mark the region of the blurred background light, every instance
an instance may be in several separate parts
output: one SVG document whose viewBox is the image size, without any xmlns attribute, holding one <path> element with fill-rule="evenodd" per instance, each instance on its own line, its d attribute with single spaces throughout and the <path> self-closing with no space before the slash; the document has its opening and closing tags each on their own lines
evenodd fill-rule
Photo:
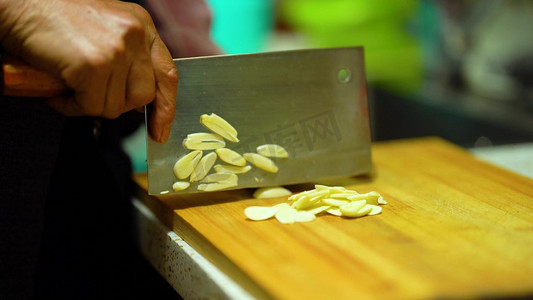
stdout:
<svg viewBox="0 0 533 300">
<path fill-rule="evenodd" d="M 238 54 L 259 52 L 263 50 L 268 39 L 274 28 L 274 0 L 209 0 L 207 1 L 211 8 L 213 17 L 212 22 L 212 36 L 215 42 L 222 48 L 225 53 L 232 54 Z"/>
</svg>

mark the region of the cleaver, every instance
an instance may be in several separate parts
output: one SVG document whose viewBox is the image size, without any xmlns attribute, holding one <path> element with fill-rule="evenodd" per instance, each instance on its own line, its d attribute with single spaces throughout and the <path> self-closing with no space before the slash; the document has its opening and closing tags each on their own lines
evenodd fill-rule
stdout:
<svg viewBox="0 0 533 300">
<path fill-rule="evenodd" d="M 179 159 L 195 150 L 184 148 L 184 140 L 192 133 L 213 133 L 200 122 L 201 116 L 214 114 L 224 119 L 235 129 L 238 135 L 238 142 L 226 141 L 224 147 L 242 155 L 258 152 L 258 147 L 275 144 L 286 150 L 288 157 L 268 159 L 277 167 L 277 172 L 266 171 L 248 161 L 249 171 L 237 175 L 237 182 L 223 189 L 234 189 L 297 184 L 369 173 L 372 169 L 370 146 L 370 131 L 363 47 L 347 47 L 342 48 L 296 50 L 236 55 L 226 55 L 192 58 L 175 59 L 179 77 L 177 99 L 177 107 L 169 138 L 166 144 L 158 144 L 147 133 L 148 192 L 152 195 L 172 193 L 186 193 L 201 192 L 200 185 L 206 185 L 205 178 L 190 182 L 190 178 L 178 179 L 175 174 L 174 166 Z M 48 97 L 67 92 L 61 82 L 47 74 L 31 68 L 19 61 L 6 59 L 2 65 L 2 91 L 3 95 L 38 97 Z M 189 186 L 184 190 L 174 191 L 173 186 L 176 181 L 187 182 Z M 213 167 L 206 165 L 203 171 L 208 176 L 215 172 Z M 218 155 L 213 165 L 228 165 Z M 212 152 L 217 153 L 216 149 L 202 150 L 202 157 Z M 151 115 L 149 106 L 146 110 L 147 123 Z"/>
<path fill-rule="evenodd" d="M 185 149 L 184 140 L 191 134 L 212 132 L 200 122 L 201 116 L 215 114 L 229 123 L 237 132 L 239 142 L 225 141 L 225 147 L 239 154 L 257 153 L 260 146 L 273 144 L 281 146 L 289 155 L 285 158 L 269 158 L 277 166 L 278 172 L 268 172 L 247 161 L 251 168 L 247 173 L 237 174 L 238 184 L 225 189 L 288 185 L 363 174 L 371 172 L 370 131 L 363 47 L 347 47 L 341 48 L 300 50 L 176 59 L 179 79 L 178 83 L 177 106 L 170 137 L 166 144 L 158 144 L 147 135 L 148 194 L 187 193 L 198 192 L 201 185 L 209 184 L 206 179 L 192 182 L 185 190 L 173 191 L 173 184 L 177 181 L 188 182 L 188 178 L 178 180 L 173 168 L 178 160 L 195 149 Z M 208 175 L 215 172 L 209 163 L 204 166 L 199 163 L 196 168 L 204 168 L 204 173 Z M 216 157 L 215 165 L 227 164 L 220 157 Z M 216 151 L 211 149 L 202 151 L 203 156 Z M 150 114 L 148 109 L 146 115 L 149 123 Z"/>
</svg>

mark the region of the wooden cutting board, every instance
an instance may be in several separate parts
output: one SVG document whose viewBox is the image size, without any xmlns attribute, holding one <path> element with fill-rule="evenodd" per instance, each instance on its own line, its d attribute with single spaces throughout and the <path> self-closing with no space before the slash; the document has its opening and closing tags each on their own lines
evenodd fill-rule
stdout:
<svg viewBox="0 0 533 300">
<path fill-rule="evenodd" d="M 258 298 L 295 299 L 356 299 L 364 298 L 388 299 L 498 297 L 533 295 L 533 180 L 478 160 L 463 149 L 437 138 L 424 138 L 372 144 L 372 152 L 375 172 L 372 176 L 346 179 L 325 184 L 342 185 L 359 192 L 378 191 L 388 202 L 379 215 L 355 219 L 348 219 L 327 215 L 320 216 L 314 222 L 285 225 L 274 219 L 258 222 L 247 220 L 242 211 L 250 205 L 270 205 L 285 202 L 287 198 L 266 200 L 252 199 L 252 190 L 245 190 L 192 195 L 151 197 L 146 194 L 147 184 L 145 175 L 136 175 L 135 180 L 139 186 L 142 201 L 151 208 L 162 221 L 202 254 Z M 297 186 L 294 190 L 309 189 L 313 186 Z"/>
</svg>

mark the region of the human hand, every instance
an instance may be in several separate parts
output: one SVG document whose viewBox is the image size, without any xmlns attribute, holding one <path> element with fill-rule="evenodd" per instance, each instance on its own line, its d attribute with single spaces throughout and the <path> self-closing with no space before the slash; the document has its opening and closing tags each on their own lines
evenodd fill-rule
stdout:
<svg viewBox="0 0 533 300">
<path fill-rule="evenodd" d="M 143 8 L 135 4 L 110 0 L 27 0 L 23 2 L 19 0 L 7 0 L 0 4 L 0 37 L 4 48 L 35 67 L 53 74 L 62 79 L 73 92 L 72 96 L 50 98 L 49 105 L 66 116 L 79 116 L 84 115 L 114 118 L 132 109 L 141 109 L 149 103 L 153 102 L 153 112 L 150 126 L 150 130 L 155 140 L 163 143 L 168 139 L 171 124 L 174 118 L 177 83 L 177 71 L 168 50 L 157 33 L 150 16 Z"/>
</svg>

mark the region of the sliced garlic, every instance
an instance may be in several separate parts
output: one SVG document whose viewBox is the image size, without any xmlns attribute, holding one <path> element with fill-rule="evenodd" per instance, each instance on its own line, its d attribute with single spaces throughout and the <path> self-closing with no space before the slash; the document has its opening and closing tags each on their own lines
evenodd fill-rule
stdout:
<svg viewBox="0 0 533 300">
<path fill-rule="evenodd" d="M 275 213 L 275 217 L 280 223 L 285 224 L 291 224 L 295 223 L 295 214 L 296 210 L 291 207 L 286 203 L 281 203 L 283 204 L 273 206 L 277 208 L 277 212 Z"/>
<path fill-rule="evenodd" d="M 378 199 L 381 197 L 380 194 L 374 191 L 371 192 L 363 194 L 357 194 L 347 197 L 348 199 L 352 201 L 363 200 L 363 199 L 367 201 L 367 203 L 375 205 L 378 205 Z"/>
<path fill-rule="evenodd" d="M 309 222 L 315 220 L 316 218 L 315 214 L 305 211 L 296 211 L 294 214 L 295 223 L 296 222 Z"/>
<path fill-rule="evenodd" d="M 232 142 L 239 142 L 239 139 L 237 137 L 237 130 L 225 120 L 221 117 L 213 113 L 209 115 L 205 114 L 201 115 L 200 120 L 201 124 L 207 128 L 223 137 L 228 140 Z"/>
<path fill-rule="evenodd" d="M 174 183 L 173 183 L 172 187 L 174 192 L 181 191 L 187 189 L 190 185 L 190 183 L 188 182 L 182 181 L 178 181 Z"/>
<path fill-rule="evenodd" d="M 333 187 L 328 186 L 319 184 L 315 184 L 315 190 L 331 190 Z"/>
<path fill-rule="evenodd" d="M 270 157 L 285 158 L 289 157 L 289 155 L 287 151 L 281 146 L 276 144 L 263 144 L 265 145 L 258 146 L 256 149 L 257 153 L 264 156 Z"/>
<path fill-rule="evenodd" d="M 328 191 L 326 190 L 321 190 L 319 191 L 313 190 L 308 192 L 304 192 L 300 197 L 296 198 L 295 199 L 291 206 L 296 209 L 300 210 L 308 208 L 318 203 L 322 200 L 322 198 L 328 195 Z"/>
<path fill-rule="evenodd" d="M 321 200 L 323 203 L 328 205 L 333 206 L 339 207 L 345 204 L 347 204 L 351 201 L 345 200 L 336 199 L 330 198 L 325 198 Z"/>
<path fill-rule="evenodd" d="M 342 214 L 339 208 L 329 208 L 331 209 L 327 209 L 326 212 L 333 215 L 338 216 L 342 216 Z"/>
<path fill-rule="evenodd" d="M 341 186 L 329 186 L 317 184 L 315 186 L 315 190 L 327 190 L 331 193 L 329 194 L 340 193 L 348 192 L 351 191 Z"/>
<path fill-rule="evenodd" d="M 238 177 L 236 174 L 232 173 L 214 173 L 208 175 L 201 180 L 202 183 L 212 183 L 216 182 L 221 183 L 235 183 L 238 181 Z"/>
<path fill-rule="evenodd" d="M 244 209 L 244 213 L 248 219 L 256 221 L 260 221 L 272 218 L 278 211 L 278 209 L 274 207 L 266 206 L 250 206 Z"/>
<path fill-rule="evenodd" d="M 343 205 L 339 207 L 339 209 L 342 214 L 342 216 L 351 217 L 359 217 L 365 215 L 369 212 L 364 213 L 366 214 L 362 214 L 361 215 L 360 210 L 366 206 L 367 204 L 366 200 L 357 200 L 359 201 L 354 201 Z"/>
<path fill-rule="evenodd" d="M 200 132 L 198 133 L 193 133 L 187 135 L 183 142 L 183 146 L 187 149 L 194 150 L 212 150 L 220 148 L 225 147 L 225 142 L 223 138 L 217 134 Z"/>
<path fill-rule="evenodd" d="M 274 162 L 270 159 L 266 157 L 256 153 L 244 153 L 243 156 L 247 161 L 259 168 L 271 173 L 276 173 L 278 172 L 278 168 Z"/>
<path fill-rule="evenodd" d="M 213 167 L 213 168 L 217 173 L 221 173 L 225 172 L 237 174 L 242 174 L 247 172 L 251 170 L 252 167 L 248 165 L 242 167 L 229 165 L 224 165 L 218 164 Z"/>
<path fill-rule="evenodd" d="M 289 204 L 285 203 L 281 203 L 271 206 L 277 209 L 279 209 L 281 207 L 285 207 Z"/>
<path fill-rule="evenodd" d="M 307 195 L 302 195 L 294 201 L 290 206 L 296 209 L 304 209 L 309 207 L 313 205 L 314 203 L 310 201 L 313 197 L 313 195 L 309 194 L 305 194 Z"/>
<path fill-rule="evenodd" d="M 264 188 L 259 188 L 254 192 L 253 197 L 258 199 L 269 198 L 275 198 L 284 197 L 292 194 L 293 193 L 289 190 L 283 187 L 262 187 Z"/>
<path fill-rule="evenodd" d="M 377 205 L 367 204 L 367 206 L 371 208 L 371 211 L 367 214 L 370 215 L 376 215 L 382 212 L 382 208 L 381 207 Z"/>
<path fill-rule="evenodd" d="M 360 209 L 358 213 L 358 217 L 366 216 L 367 215 L 372 211 L 372 207 L 368 206 L 369 205 L 365 205 L 364 207 Z"/>
<path fill-rule="evenodd" d="M 288 200 L 294 204 L 294 202 L 300 201 L 304 201 L 303 198 L 308 198 L 308 199 L 312 198 L 315 194 L 313 193 L 316 193 L 316 190 L 309 190 L 311 191 L 306 191 L 295 194 L 289 197 Z"/>
<path fill-rule="evenodd" d="M 221 183 L 217 182 L 215 183 L 209 183 L 199 184 L 197 188 L 198 190 L 205 191 L 216 191 L 225 189 L 238 186 L 238 184 L 237 182 L 233 182 Z"/>
<path fill-rule="evenodd" d="M 190 176 L 190 182 L 193 182 L 198 181 L 203 179 L 211 169 L 214 164 L 216 160 L 217 156 L 215 152 L 210 152 L 204 156 L 196 166 Z"/>
<path fill-rule="evenodd" d="M 338 199 L 346 199 L 351 196 L 357 195 L 357 192 L 349 193 L 348 192 L 332 193 L 330 192 L 329 198 Z"/>
<path fill-rule="evenodd" d="M 271 218 L 277 213 L 278 209 L 274 207 L 256 206 L 252 206 L 245 208 L 244 212 L 245 216 L 251 220 L 258 221 L 265 220 Z"/>
<path fill-rule="evenodd" d="M 349 217 L 353 218 L 368 215 L 375 215 L 382 212 L 381 207 L 372 203 L 383 204 L 387 202 L 376 192 L 371 192 L 364 194 L 360 194 L 355 191 L 344 188 L 339 186 L 335 187 L 330 187 L 323 185 L 315 185 L 315 189 L 305 191 L 289 196 L 288 201 L 292 204 L 284 203 L 275 205 L 271 208 L 278 209 L 274 216 L 278 221 L 285 224 L 291 224 L 295 222 L 303 222 L 312 221 L 316 215 L 325 211 L 331 215 Z"/>
<path fill-rule="evenodd" d="M 310 213 L 315 214 L 315 215 L 325 211 L 331 208 L 331 206 L 327 205 L 322 205 L 320 206 L 319 206 L 307 209 L 306 211 Z"/>
<path fill-rule="evenodd" d="M 219 148 L 215 150 L 219 158 L 223 161 L 231 165 L 239 166 L 242 167 L 246 165 L 246 160 L 238 153 L 230 149 L 226 148 Z"/>
<path fill-rule="evenodd" d="M 306 191 L 302 192 L 299 193 L 295 194 L 294 194 L 287 199 L 292 202 L 293 202 L 297 200 L 301 197 L 305 195 L 309 195 L 312 191 Z"/>
<path fill-rule="evenodd" d="M 200 160 L 202 156 L 202 151 L 198 150 L 195 150 L 180 158 L 175 164 L 173 169 L 175 176 L 179 179 L 184 179 L 190 176 L 190 175 Z"/>
</svg>

